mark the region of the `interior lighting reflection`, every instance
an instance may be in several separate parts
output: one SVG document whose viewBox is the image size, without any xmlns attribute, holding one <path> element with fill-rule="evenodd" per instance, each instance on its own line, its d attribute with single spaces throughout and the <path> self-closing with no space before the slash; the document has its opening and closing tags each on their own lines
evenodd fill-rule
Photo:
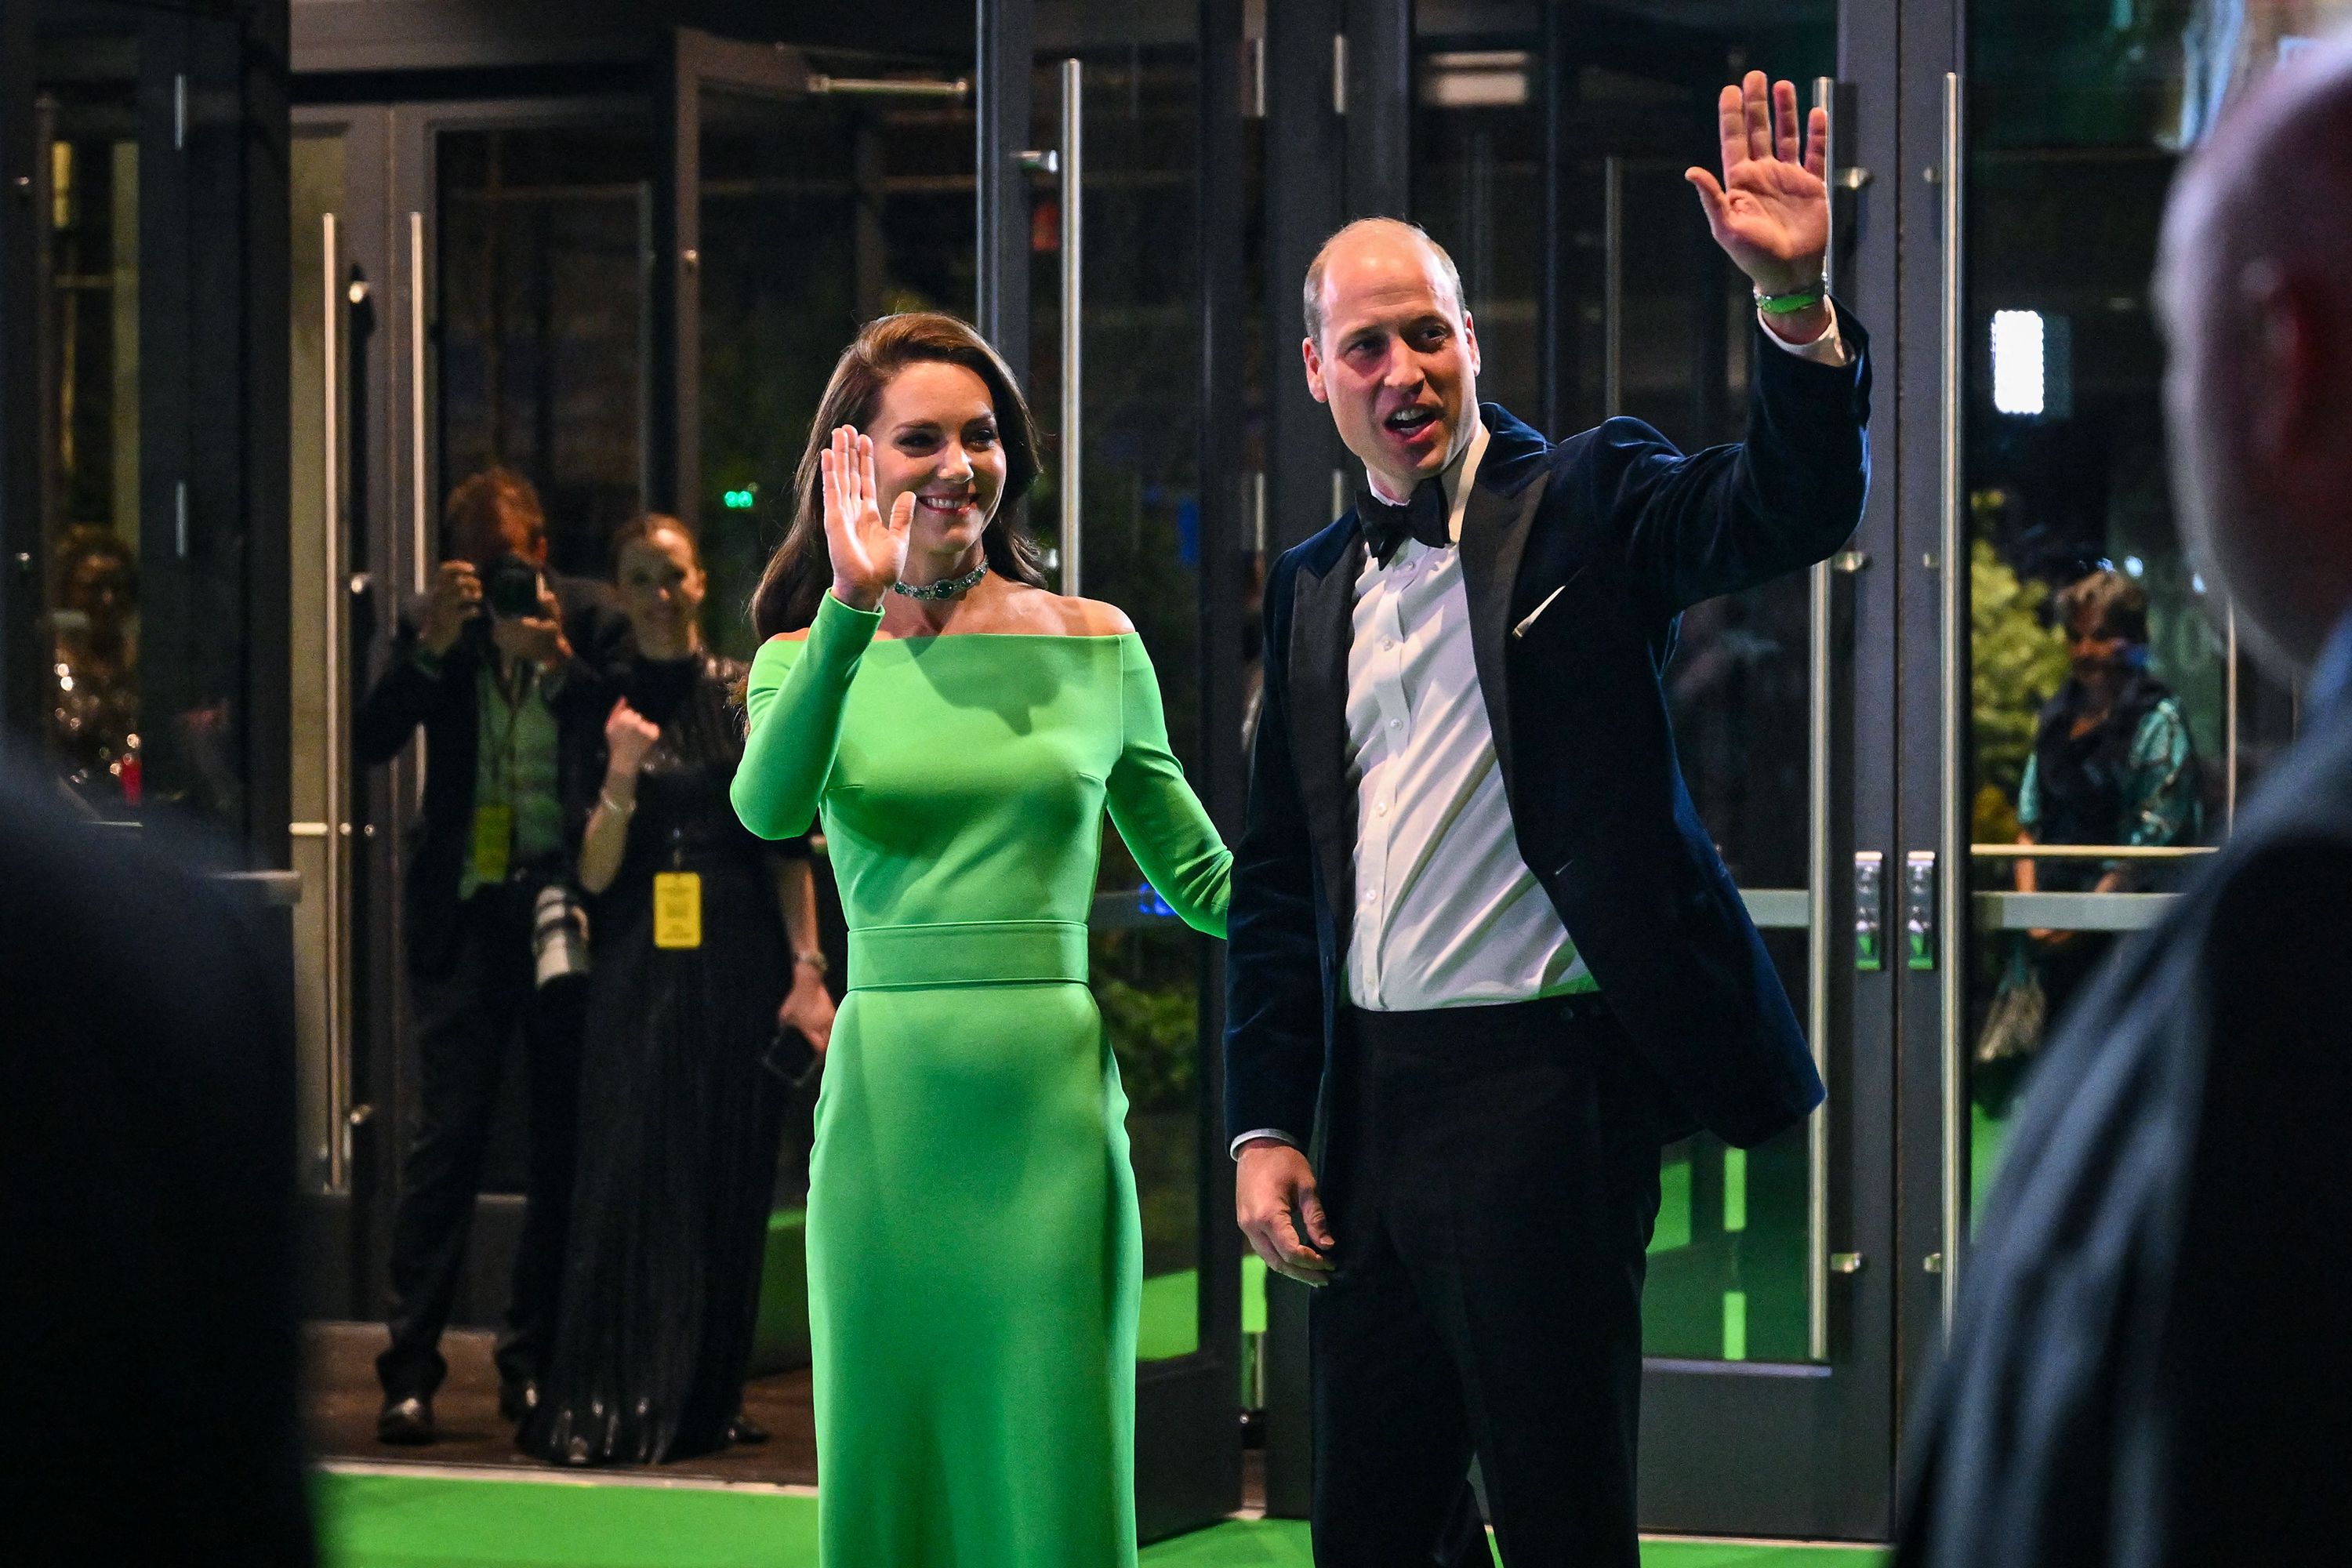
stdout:
<svg viewBox="0 0 2352 1568">
<path fill-rule="evenodd" d="M 2046 411 L 2046 330 L 2043 316 L 2036 310 L 2002 310 L 1994 311 L 1991 318 L 1992 395 L 1996 411 L 2013 416 L 2039 416 Z"/>
</svg>

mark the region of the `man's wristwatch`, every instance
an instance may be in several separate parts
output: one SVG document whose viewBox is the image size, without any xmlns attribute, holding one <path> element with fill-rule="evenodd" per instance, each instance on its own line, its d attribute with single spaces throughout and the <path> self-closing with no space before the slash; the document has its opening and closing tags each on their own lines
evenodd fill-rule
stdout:
<svg viewBox="0 0 2352 1568">
<path fill-rule="evenodd" d="M 795 964 L 810 967 L 821 979 L 829 973 L 829 963 L 822 951 L 812 950 L 794 953 Z"/>
</svg>

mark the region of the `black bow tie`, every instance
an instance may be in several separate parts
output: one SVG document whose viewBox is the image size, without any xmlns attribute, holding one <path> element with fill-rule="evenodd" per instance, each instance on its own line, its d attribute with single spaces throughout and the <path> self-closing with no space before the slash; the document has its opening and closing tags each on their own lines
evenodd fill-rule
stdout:
<svg viewBox="0 0 2352 1568">
<path fill-rule="evenodd" d="M 1432 548 L 1444 548 L 1452 544 L 1449 512 L 1441 479 L 1433 477 L 1418 483 L 1408 503 L 1400 507 L 1382 501 L 1367 482 L 1359 486 L 1356 508 L 1369 549 L 1383 568 L 1400 543 L 1409 536 Z"/>
</svg>

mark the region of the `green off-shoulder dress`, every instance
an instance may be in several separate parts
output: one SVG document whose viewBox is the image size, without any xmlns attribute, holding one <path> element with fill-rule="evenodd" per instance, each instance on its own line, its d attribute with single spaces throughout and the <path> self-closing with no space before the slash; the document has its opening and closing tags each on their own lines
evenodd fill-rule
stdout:
<svg viewBox="0 0 2352 1568">
<path fill-rule="evenodd" d="M 879 617 L 826 595 L 806 640 L 772 639 L 754 660 L 749 689 L 750 737 L 732 796 L 746 826 L 769 838 L 797 834 L 819 813 L 850 929 L 847 996 L 835 1023 L 819 1098 L 806 1229 L 819 1468 L 820 1560 L 832 1568 L 1100 1568 L 1134 1562 L 1133 1420 L 1142 1247 L 1122 1088 L 1087 982 L 1087 935 L 1105 807 L 1154 887 L 1192 927 L 1223 935 L 1232 859 L 1170 752 L 1155 678 L 1138 637 L 973 634 L 877 640 Z"/>
</svg>

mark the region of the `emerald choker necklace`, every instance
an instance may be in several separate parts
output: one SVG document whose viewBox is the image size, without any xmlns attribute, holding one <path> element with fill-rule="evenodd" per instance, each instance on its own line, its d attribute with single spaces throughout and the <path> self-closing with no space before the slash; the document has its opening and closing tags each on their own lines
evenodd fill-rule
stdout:
<svg viewBox="0 0 2352 1568">
<path fill-rule="evenodd" d="M 950 598 L 973 587 L 983 578 L 988 570 L 988 563 L 984 561 L 966 574 L 920 586 L 909 584 L 902 581 L 894 581 L 890 586 L 890 592 L 916 600 L 933 601 Z"/>
</svg>

